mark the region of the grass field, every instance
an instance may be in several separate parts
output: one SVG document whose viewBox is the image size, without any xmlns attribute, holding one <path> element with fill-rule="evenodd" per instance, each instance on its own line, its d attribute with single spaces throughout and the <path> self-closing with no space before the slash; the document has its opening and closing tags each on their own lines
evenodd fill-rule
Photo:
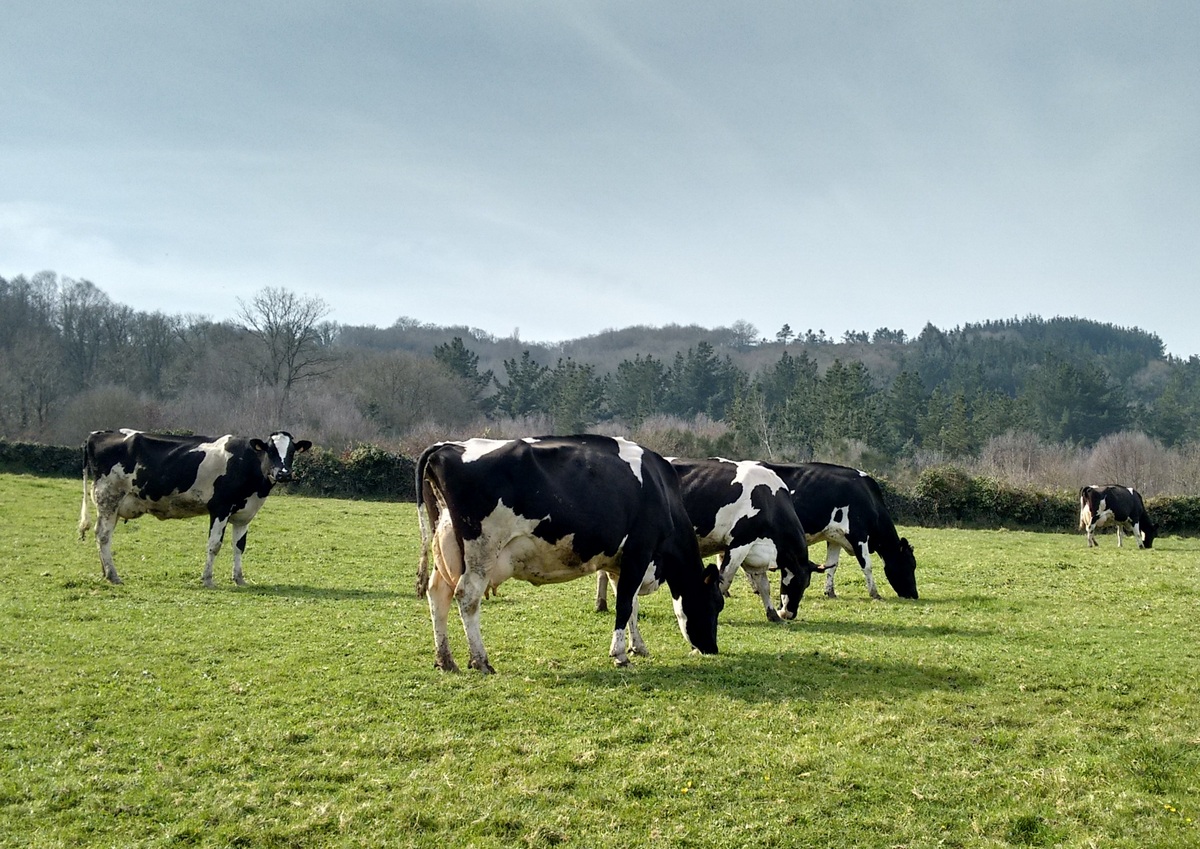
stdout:
<svg viewBox="0 0 1200 849">
<path fill-rule="evenodd" d="M 797 622 L 772 626 L 742 578 L 721 618 L 719 656 L 690 656 L 663 591 L 642 601 L 643 633 L 654 656 L 616 670 L 607 656 L 612 615 L 592 613 L 593 581 L 538 588 L 510 581 L 483 608 L 483 634 L 498 675 L 437 673 L 427 607 L 412 592 L 418 545 L 414 506 L 274 495 L 250 529 L 245 589 L 231 585 L 229 546 L 218 559 L 218 590 L 200 586 L 205 520 L 160 522 L 148 517 L 118 527 L 113 548 L 124 586 L 103 583 L 94 541 L 76 542 L 80 483 L 0 474 L 3 588 L 0 592 L 0 846 L 327 846 L 512 847 L 963 846 L 1200 847 L 1200 540 L 1163 537 L 1151 552 L 1117 547 L 1111 533 L 1089 551 L 1081 535 L 904 528 L 917 550 L 920 602 L 900 602 L 881 580 L 882 602 L 870 602 L 856 566 L 839 569 L 837 601 L 810 591 Z M 452 646 L 465 667 L 465 641 L 455 619 Z"/>
</svg>

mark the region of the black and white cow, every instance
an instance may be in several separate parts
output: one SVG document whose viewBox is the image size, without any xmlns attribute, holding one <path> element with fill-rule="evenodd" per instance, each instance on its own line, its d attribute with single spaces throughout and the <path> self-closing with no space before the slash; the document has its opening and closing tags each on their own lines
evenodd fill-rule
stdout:
<svg viewBox="0 0 1200 849">
<path fill-rule="evenodd" d="M 1115 485 L 1085 486 L 1080 489 L 1080 528 L 1085 530 L 1088 547 L 1096 546 L 1095 531 L 1109 524 L 1115 524 L 1117 529 L 1117 544 L 1121 547 L 1124 533 L 1128 533 L 1136 539 L 1139 548 L 1151 548 L 1158 531 L 1148 515 L 1141 495 L 1134 488 Z"/>
<path fill-rule="evenodd" d="M 226 525 L 233 527 L 234 550 L 233 581 L 244 585 L 242 563 L 248 526 L 277 482 L 290 481 L 295 454 L 311 448 L 309 440 L 296 441 L 288 432 L 275 432 L 266 440 L 228 435 L 217 437 L 163 435 L 125 429 L 90 433 L 84 447 L 83 498 L 79 527 L 79 539 L 85 538 L 89 525 L 88 510 L 89 498 L 96 511 L 95 533 L 104 577 L 114 584 L 121 583 L 114 565 L 111 544 L 117 519 L 129 520 L 149 513 L 160 519 L 187 518 L 208 514 L 209 518 L 207 557 L 202 578 L 205 585 L 212 587 L 213 562 L 222 545 Z"/>
<path fill-rule="evenodd" d="M 469 645 L 470 667 L 492 673 L 480 631 L 480 606 L 485 594 L 511 577 L 537 584 L 564 582 L 602 570 L 616 577 L 616 617 L 610 652 L 618 665 L 628 665 L 626 629 L 634 654 L 648 654 L 636 625 L 637 596 L 668 584 L 679 626 L 686 640 L 702 653 L 717 654 L 717 619 L 723 604 L 716 567 L 705 568 L 681 498 L 677 473 L 661 456 L 626 439 L 585 435 L 504 440 L 477 439 L 434 444 L 424 451 L 417 464 L 417 497 L 422 546 L 417 582 L 418 595 L 427 595 L 433 627 L 437 667 L 457 671 L 448 642 L 447 621 L 451 602 L 456 599 Z"/>
<path fill-rule="evenodd" d="M 907 539 L 899 537 L 893 520 L 884 503 L 882 491 L 876 481 L 866 473 L 849 467 L 826 463 L 776 464 L 766 466 L 779 474 L 791 491 L 796 512 L 806 532 L 808 545 L 824 540 L 827 546 L 825 595 L 834 598 L 834 577 L 841 551 L 845 550 L 854 556 L 862 569 L 871 598 L 880 599 L 871 565 L 871 553 L 878 553 L 884 561 L 884 575 L 900 598 L 918 599 L 915 571 L 916 565 L 914 552 Z"/>
<path fill-rule="evenodd" d="M 721 583 L 723 592 L 727 592 L 737 571 L 740 567 L 762 602 L 768 620 L 775 622 L 796 617 L 799 602 L 810 582 L 812 571 L 820 569 L 809 562 L 805 534 L 794 508 L 788 488 L 778 474 L 755 460 L 735 461 L 717 458 L 695 460 L 668 458 L 680 477 L 684 505 L 697 537 L 702 556 L 721 554 Z M 794 603 L 777 612 L 772 603 L 767 571 L 780 570 L 781 597 L 790 597 Z M 607 582 L 602 572 L 598 580 L 596 604 L 597 610 L 605 609 Z"/>
</svg>

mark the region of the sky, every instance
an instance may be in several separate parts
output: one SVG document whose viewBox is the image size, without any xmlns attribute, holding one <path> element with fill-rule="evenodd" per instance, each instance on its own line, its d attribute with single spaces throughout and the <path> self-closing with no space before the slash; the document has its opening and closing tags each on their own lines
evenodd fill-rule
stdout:
<svg viewBox="0 0 1200 849">
<path fill-rule="evenodd" d="M 671 0 L 428 2 L 141 0 L 7 0 L 0 60 L 0 278 L 46 271 L 93 282 L 116 301 L 140 310 L 228 319 L 266 286 L 322 298 L 336 323 L 388 327 L 401 317 L 544 343 L 635 325 L 750 323 L 771 340 L 785 323 L 794 331 L 919 331 L 1007 318 L 1073 316 L 1154 332 L 1175 357 L 1200 356 L 1200 2 L 1013 1 L 848 2 Z"/>
</svg>

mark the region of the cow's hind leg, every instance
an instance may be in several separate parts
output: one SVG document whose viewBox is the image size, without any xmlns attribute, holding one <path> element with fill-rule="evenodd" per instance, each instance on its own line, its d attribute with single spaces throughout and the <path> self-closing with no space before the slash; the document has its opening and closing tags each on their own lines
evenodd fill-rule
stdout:
<svg viewBox="0 0 1200 849">
<path fill-rule="evenodd" d="M 95 533 L 104 578 L 115 585 L 123 583 L 116 572 L 112 551 L 112 538 L 116 523 L 116 514 L 99 507 L 96 524 Z"/>
<path fill-rule="evenodd" d="M 825 595 L 829 598 L 836 598 L 834 586 L 834 575 L 839 562 L 841 547 L 831 542 L 827 542 L 827 555 L 825 563 Z"/>
<path fill-rule="evenodd" d="M 213 588 L 213 568 L 215 559 L 221 548 L 228 519 L 211 516 L 210 521 L 210 529 L 208 538 L 206 562 L 202 576 L 202 583 L 209 588 Z"/>
<path fill-rule="evenodd" d="M 460 615 L 468 642 L 470 655 L 469 666 L 489 674 L 495 671 L 489 662 L 482 638 L 480 624 L 480 611 L 481 603 L 488 586 L 487 579 L 483 574 L 467 569 L 460 578 L 454 594 L 458 602 Z"/>
<path fill-rule="evenodd" d="M 597 574 L 596 592 L 594 608 L 596 612 L 607 612 L 608 608 L 607 600 L 608 590 L 608 586 L 610 582 L 608 574 L 601 569 Z"/>
<path fill-rule="evenodd" d="M 430 611 L 435 643 L 435 664 L 437 668 L 450 672 L 458 672 L 459 669 L 452 656 L 449 643 L 448 630 L 448 617 L 453 597 L 453 588 L 444 575 L 435 570 L 429 580 L 425 593 Z"/>
<path fill-rule="evenodd" d="M 771 601 L 770 587 L 766 569 L 757 568 L 747 568 L 743 565 L 743 572 L 763 605 L 768 620 L 772 622 L 781 622 L 782 620 Z"/>
</svg>

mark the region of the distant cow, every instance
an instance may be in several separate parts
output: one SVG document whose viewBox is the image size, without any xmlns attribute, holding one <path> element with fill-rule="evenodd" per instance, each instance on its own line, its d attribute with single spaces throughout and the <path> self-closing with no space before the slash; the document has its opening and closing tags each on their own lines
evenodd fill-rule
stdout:
<svg viewBox="0 0 1200 849">
<path fill-rule="evenodd" d="M 809 562 L 806 539 L 786 485 L 774 471 L 755 461 L 734 461 L 718 458 L 695 460 L 668 458 L 680 476 L 684 505 L 698 539 L 702 556 L 722 554 L 721 577 L 723 591 L 727 592 L 738 569 L 742 569 L 761 601 L 769 621 L 794 618 L 804 591 L 809 585 L 814 565 Z M 767 570 L 780 570 L 781 596 L 794 602 L 777 613 L 772 603 Z M 604 609 L 607 581 L 601 572 L 597 589 L 597 610 Z"/>
<path fill-rule="evenodd" d="M 866 473 L 849 467 L 825 463 L 806 463 L 794 465 L 764 464 L 778 473 L 791 490 L 794 506 L 807 535 L 808 545 L 824 540 L 827 546 L 825 595 L 834 598 L 834 577 L 841 551 L 845 550 L 854 556 L 862 569 L 871 598 L 880 599 L 871 566 L 871 553 L 878 553 L 883 558 L 885 578 L 901 598 L 918 599 L 915 571 L 916 565 L 914 552 L 907 539 L 899 537 L 894 523 L 884 503 L 882 491 L 876 481 Z"/>
<path fill-rule="evenodd" d="M 213 562 L 220 549 L 227 524 L 233 527 L 234 550 L 233 581 L 244 585 L 242 563 L 248 526 L 277 482 L 291 480 L 294 455 L 312 447 L 308 440 L 296 441 L 288 432 L 275 432 L 266 440 L 226 435 L 218 438 L 156 434 L 123 429 L 90 433 L 84 447 L 83 496 L 79 527 L 80 540 L 87 536 L 89 497 L 96 510 L 95 532 L 104 578 L 115 584 L 121 583 L 113 561 L 111 543 L 116 522 L 150 514 L 160 519 L 187 518 L 208 514 L 209 518 L 207 557 L 202 577 L 204 584 L 212 588 Z"/>
<path fill-rule="evenodd" d="M 1100 486 L 1083 486 L 1080 491 L 1080 528 L 1085 530 L 1088 547 L 1096 546 L 1095 531 L 1109 524 L 1116 524 L 1118 546 L 1122 546 L 1123 534 L 1127 532 L 1136 539 L 1139 548 L 1151 548 L 1158 531 L 1147 513 L 1141 496 L 1134 488 L 1115 485 Z"/>
<path fill-rule="evenodd" d="M 619 666 L 628 664 L 626 629 L 635 654 L 647 654 L 636 623 L 637 596 L 668 584 L 679 626 L 686 640 L 702 653 L 717 654 L 717 619 L 723 604 L 716 567 L 705 568 L 680 495 L 678 475 L 661 456 L 626 439 L 585 435 L 504 440 L 475 439 L 435 444 L 424 451 L 417 464 L 417 497 L 422 543 L 416 590 L 428 598 L 434 634 L 437 667 L 457 671 L 448 643 L 447 620 L 452 599 L 457 601 L 469 645 L 470 667 L 493 673 L 481 636 L 480 605 L 486 592 L 511 577 L 537 584 L 562 582 L 604 570 L 616 577 L 616 614 L 610 654 Z"/>
</svg>

